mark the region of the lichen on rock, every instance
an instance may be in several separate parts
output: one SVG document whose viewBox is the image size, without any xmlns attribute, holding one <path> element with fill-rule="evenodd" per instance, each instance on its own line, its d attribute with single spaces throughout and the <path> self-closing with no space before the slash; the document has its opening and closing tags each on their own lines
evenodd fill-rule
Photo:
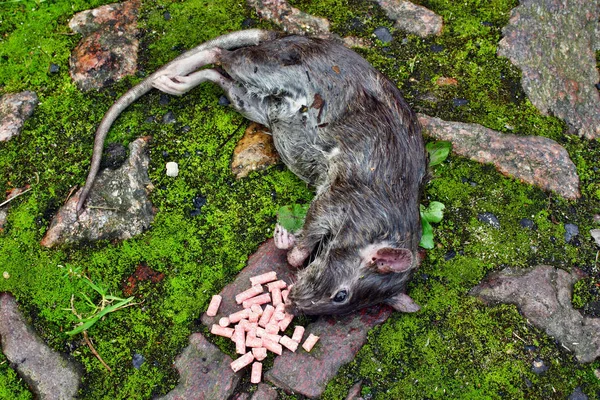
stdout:
<svg viewBox="0 0 600 400">
<path fill-rule="evenodd" d="M 528 97 L 541 113 L 546 114 L 550 112 L 565 121 L 572 132 L 588 139 L 600 139 L 600 95 L 595 85 L 600 81 L 594 50 L 599 49 L 598 26 L 598 15 L 600 7 L 598 0 L 523 0 L 519 6 L 513 9 L 509 23 L 503 30 L 504 38 L 499 42 L 498 55 L 508 58 L 522 70 L 522 86 Z"/>
<path fill-rule="evenodd" d="M 75 208 L 82 189 L 77 192 L 58 212 L 41 242 L 42 246 L 51 247 L 64 243 L 74 243 L 84 241 L 92 241 L 106 239 L 128 239 L 148 229 L 154 218 L 155 211 L 148 198 L 148 193 L 152 186 L 148 176 L 149 159 L 147 152 L 149 137 L 143 137 L 132 142 L 129 147 L 130 155 L 126 163 L 116 170 L 105 169 L 98 176 L 87 201 L 81 214 L 77 215 Z"/>
</svg>

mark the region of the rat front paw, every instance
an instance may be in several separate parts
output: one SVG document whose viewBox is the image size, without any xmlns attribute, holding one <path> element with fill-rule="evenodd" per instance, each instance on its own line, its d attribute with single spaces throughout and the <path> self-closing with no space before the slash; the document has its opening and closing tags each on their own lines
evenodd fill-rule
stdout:
<svg viewBox="0 0 600 400">
<path fill-rule="evenodd" d="M 295 236 L 284 228 L 282 225 L 277 224 L 275 228 L 274 235 L 274 241 L 276 247 L 283 250 L 287 250 L 291 249 L 294 245 L 296 241 Z"/>
</svg>

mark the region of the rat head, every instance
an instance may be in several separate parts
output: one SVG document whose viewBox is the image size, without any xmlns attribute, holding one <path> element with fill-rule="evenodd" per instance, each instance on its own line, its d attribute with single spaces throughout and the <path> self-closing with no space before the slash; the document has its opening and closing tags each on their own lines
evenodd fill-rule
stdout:
<svg viewBox="0 0 600 400">
<path fill-rule="evenodd" d="M 286 306 L 288 312 L 311 315 L 334 314 L 346 314 L 374 304 L 385 303 L 402 312 L 416 312 L 420 308 L 408 295 L 404 294 L 405 284 L 417 264 L 413 253 L 408 249 L 390 247 L 384 244 L 368 246 L 359 251 L 350 251 L 346 249 L 332 249 L 319 255 L 303 270 L 298 275 L 298 280 L 291 289 Z"/>
</svg>

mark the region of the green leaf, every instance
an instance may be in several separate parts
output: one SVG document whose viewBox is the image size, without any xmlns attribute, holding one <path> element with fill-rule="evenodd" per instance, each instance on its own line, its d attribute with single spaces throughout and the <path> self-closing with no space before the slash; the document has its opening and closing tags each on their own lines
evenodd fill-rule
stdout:
<svg viewBox="0 0 600 400">
<path fill-rule="evenodd" d="M 443 219 L 443 210 L 445 209 L 445 205 L 441 203 L 436 201 L 432 201 L 426 209 L 423 205 L 420 205 L 420 209 L 421 215 L 422 220 L 426 220 L 427 222 L 438 223 Z"/>
<path fill-rule="evenodd" d="M 98 307 L 92 301 L 85 293 L 80 292 L 81 295 L 84 299 L 91 307 L 93 309 L 97 309 Z"/>
<path fill-rule="evenodd" d="M 88 329 L 92 326 L 97 322 L 99 318 L 96 317 L 92 318 L 92 319 L 70 331 L 66 332 L 67 335 L 74 335 L 84 331 Z"/>
<path fill-rule="evenodd" d="M 134 298 L 133 296 L 132 296 L 117 303 L 110 306 L 106 307 L 96 315 L 100 318 L 109 313 L 112 312 L 116 311 L 124 307 L 127 303 L 131 302 Z"/>
<path fill-rule="evenodd" d="M 426 149 L 429 154 L 429 167 L 434 166 L 439 164 L 443 162 L 447 158 L 452 147 L 451 142 L 445 141 L 437 141 L 439 142 L 434 142 L 426 144 Z"/>
<path fill-rule="evenodd" d="M 277 218 L 280 225 L 291 233 L 295 232 L 302 228 L 306 214 L 309 208 L 309 204 L 294 204 L 281 207 L 278 212 Z"/>
<path fill-rule="evenodd" d="M 441 221 L 443 217 L 443 210 L 445 209 L 445 205 L 441 203 L 436 201 L 432 201 L 427 208 L 421 204 L 420 207 L 420 211 L 422 227 L 422 235 L 421 240 L 419 245 L 426 249 L 431 249 L 434 247 L 433 234 L 433 228 L 430 223 L 437 223 Z"/>
<path fill-rule="evenodd" d="M 90 280 L 88 279 L 84 279 L 85 282 L 93 289 L 100 294 L 100 295 L 105 296 L 106 292 L 107 291 L 103 289 L 99 286 L 95 284 Z"/>
<path fill-rule="evenodd" d="M 421 220 L 423 233 L 419 244 L 422 247 L 426 249 L 433 249 L 434 245 L 433 238 L 433 229 L 429 222 L 422 218 Z"/>
</svg>

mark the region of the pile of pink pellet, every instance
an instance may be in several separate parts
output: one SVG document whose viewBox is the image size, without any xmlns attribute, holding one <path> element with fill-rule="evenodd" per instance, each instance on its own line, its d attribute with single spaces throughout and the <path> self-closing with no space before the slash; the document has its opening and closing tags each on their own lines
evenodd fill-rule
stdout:
<svg viewBox="0 0 600 400">
<path fill-rule="evenodd" d="M 278 333 L 285 331 L 292 321 L 294 316 L 285 312 L 284 304 L 290 289 L 285 281 L 277 279 L 275 270 L 267 273 L 256 276 L 250 278 L 251 288 L 235 296 L 236 303 L 242 305 L 243 309 L 219 320 L 219 324 L 212 324 L 211 333 L 229 338 L 235 343 L 237 353 L 243 355 L 231 363 L 232 370 L 236 372 L 252 363 L 251 383 L 260 383 L 262 376 L 262 362 L 267 356 L 267 350 L 281 356 L 284 346 L 294 353 L 304 336 L 304 326 L 295 326 L 292 338 Z M 205 315 L 212 317 L 216 316 L 222 299 L 221 295 L 213 295 Z M 301 346 L 309 353 L 318 340 L 318 336 L 310 334 Z M 268 293 L 263 291 L 266 283 Z M 251 347 L 251 351 L 246 350 Z"/>
</svg>

